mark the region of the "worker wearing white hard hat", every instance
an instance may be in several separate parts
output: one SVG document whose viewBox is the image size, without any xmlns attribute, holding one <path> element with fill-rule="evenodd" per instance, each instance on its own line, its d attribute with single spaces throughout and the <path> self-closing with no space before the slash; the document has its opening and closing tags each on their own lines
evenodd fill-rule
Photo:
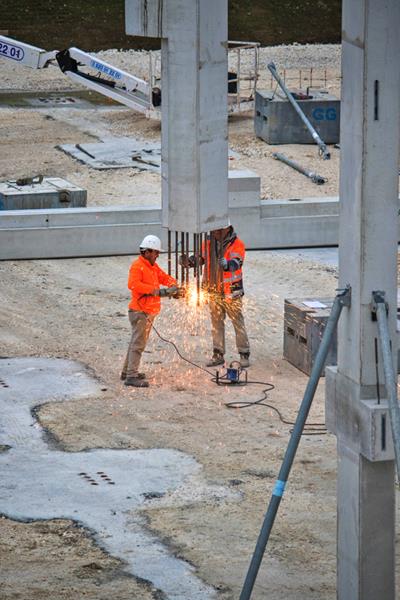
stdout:
<svg viewBox="0 0 400 600">
<path fill-rule="evenodd" d="M 161 241 L 157 236 L 153 235 L 147 235 L 143 240 L 140 245 L 140 250 L 147 250 L 145 249 L 155 250 L 159 252 L 162 252 Z"/>
<path fill-rule="evenodd" d="M 159 255 L 162 250 L 160 239 L 154 235 L 147 235 L 140 244 L 140 256 L 131 264 L 128 281 L 128 286 L 132 295 L 129 305 L 129 318 L 132 329 L 132 334 L 121 376 L 126 386 L 143 387 L 148 387 L 149 384 L 144 373 L 139 372 L 140 361 L 150 333 L 152 324 L 161 307 L 160 297 L 179 297 L 179 290 L 176 280 L 161 269 L 156 262 Z"/>
</svg>

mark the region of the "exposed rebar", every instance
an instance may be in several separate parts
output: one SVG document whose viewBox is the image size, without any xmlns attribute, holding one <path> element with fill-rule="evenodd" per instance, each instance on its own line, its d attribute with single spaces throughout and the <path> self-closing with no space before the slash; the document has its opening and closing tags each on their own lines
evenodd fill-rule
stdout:
<svg viewBox="0 0 400 600">
<path fill-rule="evenodd" d="M 185 281 L 187 287 L 189 284 L 189 265 L 187 261 L 185 268 Z M 186 240 L 185 244 L 187 256 L 189 256 L 190 253 L 189 248 L 189 233 L 186 233 L 185 236 Z"/>
<path fill-rule="evenodd" d="M 183 286 L 185 282 L 185 268 L 184 264 L 185 246 L 185 235 L 182 231 L 181 236 L 181 262 L 181 285 Z"/>
<path fill-rule="evenodd" d="M 171 244 L 171 232 L 172 231 L 168 230 L 168 257 L 167 261 L 168 269 L 168 275 L 172 276 L 171 275 L 172 267 L 172 263 Z"/>
<path fill-rule="evenodd" d="M 178 259 L 178 232 L 175 232 L 175 278 L 178 282 L 179 274 L 179 273 L 178 266 L 179 268 Z"/>
</svg>

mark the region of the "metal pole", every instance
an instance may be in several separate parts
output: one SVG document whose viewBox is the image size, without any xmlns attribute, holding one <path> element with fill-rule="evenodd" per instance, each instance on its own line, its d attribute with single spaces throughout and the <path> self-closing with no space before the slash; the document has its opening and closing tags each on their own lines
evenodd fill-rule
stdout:
<svg viewBox="0 0 400 600">
<path fill-rule="evenodd" d="M 348 287 L 336 295 L 316 357 L 311 373 L 289 442 L 272 495 L 268 508 L 257 542 L 241 593 L 240 600 L 249 600 L 251 596 L 257 575 L 284 491 L 289 475 L 316 390 L 339 318 L 344 305 L 349 305 L 350 299 L 350 288 Z"/>
<path fill-rule="evenodd" d="M 189 266 L 186 266 L 185 271 L 185 281 L 187 287 L 189 284 Z M 186 249 L 187 255 L 188 257 L 190 253 L 189 248 L 189 233 L 187 233 L 185 234 L 186 238 Z"/>
<path fill-rule="evenodd" d="M 382 354 L 386 388 L 388 399 L 389 410 L 391 426 L 398 477 L 400 478 L 400 408 L 398 403 L 397 390 L 397 376 L 394 372 L 392 351 L 391 347 L 386 308 L 385 293 L 380 291 L 376 291 L 372 293 L 374 302 L 375 302 L 379 336 Z"/>
<path fill-rule="evenodd" d="M 182 231 L 181 236 L 181 284 L 183 287 L 185 280 L 185 268 L 183 262 L 183 257 L 185 253 L 185 235 Z"/>
<path fill-rule="evenodd" d="M 179 275 L 178 264 L 178 233 L 176 230 L 175 235 L 175 278 L 178 282 Z"/>
<path fill-rule="evenodd" d="M 204 250 L 204 270 L 203 285 L 205 284 L 206 289 L 209 290 L 210 288 L 210 275 L 209 252 L 209 246 L 211 246 L 211 232 L 209 235 L 206 231 L 205 233 Z"/>
<path fill-rule="evenodd" d="M 205 258 L 203 257 L 204 251 L 204 240 L 203 235 L 201 232 L 199 235 L 199 253 L 200 263 L 199 272 L 200 278 L 202 277 L 203 273 L 203 263 L 201 260 L 201 258 Z"/>
<path fill-rule="evenodd" d="M 168 271 L 168 275 L 172 276 L 171 275 L 172 260 L 171 251 L 171 232 L 172 231 L 168 230 Z"/>
<path fill-rule="evenodd" d="M 241 92 L 240 88 L 241 72 L 241 60 L 240 47 L 238 47 L 238 53 L 237 51 L 238 56 L 237 69 L 237 106 L 239 109 L 240 104 Z"/>
<path fill-rule="evenodd" d="M 201 305 L 200 304 L 200 254 L 201 256 L 200 247 L 200 242 L 201 234 L 196 234 L 196 280 L 197 302 L 197 306 Z"/>
<path fill-rule="evenodd" d="M 327 179 L 310 170 L 302 166 L 298 163 L 290 159 L 281 153 L 273 153 L 273 157 L 278 160 L 286 164 L 302 174 L 309 178 L 318 185 L 324 184 L 327 180 Z"/>
<path fill-rule="evenodd" d="M 330 159 L 330 154 L 325 143 L 323 141 L 311 123 L 305 115 L 291 93 L 286 86 L 278 74 L 274 63 L 269 63 L 267 66 L 269 70 L 283 91 L 297 113 L 309 131 L 312 136 L 314 140 L 319 146 L 321 154 L 324 160 Z"/>
<path fill-rule="evenodd" d="M 258 64 L 259 54 L 258 45 L 255 49 L 255 53 L 254 72 L 254 76 L 255 78 L 253 90 L 253 96 L 255 99 L 256 90 L 257 92 L 258 76 Z"/>
</svg>

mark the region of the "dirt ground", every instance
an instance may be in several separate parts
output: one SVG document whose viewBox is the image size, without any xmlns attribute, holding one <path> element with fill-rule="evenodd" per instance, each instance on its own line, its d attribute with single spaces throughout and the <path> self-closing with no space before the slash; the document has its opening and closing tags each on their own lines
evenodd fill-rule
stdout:
<svg viewBox="0 0 400 600">
<path fill-rule="evenodd" d="M 149 501 L 143 509 L 148 527 L 177 555 L 193 564 L 199 577 L 215 587 L 221 600 L 237 599 L 288 440 L 290 426 L 283 424 L 272 410 L 264 406 L 229 411 L 225 403 L 238 399 L 255 400 L 261 397 L 263 386 L 255 385 L 240 389 L 221 389 L 211 382 L 207 374 L 180 360 L 173 348 L 152 333 L 143 364 L 152 386 L 146 390 L 129 390 L 118 379 L 129 338 L 127 274 L 132 257 L 112 257 L 63 260 L 8 261 L 0 263 L 0 355 L 13 357 L 22 356 L 66 357 L 87 364 L 103 384 L 102 396 L 63 403 L 49 403 L 39 410 L 40 423 L 60 446 L 70 452 L 93 448 L 175 448 L 193 455 L 202 466 L 207 482 L 233 488 L 239 493 L 237 501 L 191 498 L 168 505 L 159 500 Z M 128 169 L 101 172 L 90 169 L 55 149 L 56 144 L 90 141 L 106 135 L 129 135 L 151 139 L 159 137 L 159 125 L 125 109 L 0 109 L 0 135 L 6 142 L 0 155 L 0 179 L 38 174 L 63 177 L 88 189 L 89 205 L 152 205 L 160 203 L 160 176 Z M 254 592 L 254 600 L 270 597 L 279 600 L 331 600 L 335 599 L 336 464 L 335 437 L 328 435 L 304 436 Z M 155 599 L 161 596 L 147 584 L 127 574 L 122 563 L 96 546 L 89 532 L 70 521 L 19 523 L 4 517 L 0 521 L 1 599 L 54 600 L 72 598 Z M 308 379 L 282 358 L 284 298 L 311 296 L 333 296 L 338 281 L 335 269 L 292 254 L 249 251 L 245 262 L 246 317 L 251 346 L 250 379 L 271 382 L 276 387 L 267 398 L 289 420 L 294 419 Z M 230 146 L 240 154 L 230 167 L 253 169 L 262 176 L 262 194 L 269 199 L 338 194 L 338 151 L 332 149 L 332 161 L 321 161 L 314 146 L 286 146 L 284 152 L 300 159 L 330 180 L 325 186 L 317 186 L 270 158 L 273 149 L 254 137 L 251 116 L 240 116 L 230 121 Z M 155 325 L 163 336 L 174 341 L 187 357 L 203 366 L 211 350 L 208 308 L 191 308 L 182 301 L 166 300 Z M 324 382 L 319 386 L 310 420 L 324 423 Z M 233 332 L 228 326 L 228 360 L 235 359 Z"/>
</svg>

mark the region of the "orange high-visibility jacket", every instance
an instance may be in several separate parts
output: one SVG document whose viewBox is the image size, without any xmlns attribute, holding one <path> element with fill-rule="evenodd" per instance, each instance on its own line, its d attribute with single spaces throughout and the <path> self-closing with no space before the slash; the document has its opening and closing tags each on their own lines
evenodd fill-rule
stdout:
<svg viewBox="0 0 400 600">
<path fill-rule="evenodd" d="M 159 314 L 161 304 L 159 296 L 146 295 L 151 294 L 155 289 L 159 289 L 161 284 L 169 287 L 177 285 L 176 280 L 163 271 L 157 264 L 151 265 L 149 261 L 141 256 L 133 262 L 130 268 L 128 282 L 128 287 L 131 291 L 132 297 L 129 307 L 132 310 L 144 312 L 148 314 Z"/>
<path fill-rule="evenodd" d="M 217 292 L 222 293 L 225 300 L 229 301 L 233 299 L 244 295 L 243 283 L 242 266 L 245 256 L 245 248 L 244 243 L 238 238 L 237 237 L 225 248 L 224 257 L 228 263 L 228 268 L 233 265 L 238 267 L 233 270 L 227 270 L 222 272 L 222 289 L 217 285 Z M 207 266 L 208 274 L 210 271 L 210 240 L 207 240 Z M 207 277 L 206 272 L 204 277 Z"/>
</svg>

